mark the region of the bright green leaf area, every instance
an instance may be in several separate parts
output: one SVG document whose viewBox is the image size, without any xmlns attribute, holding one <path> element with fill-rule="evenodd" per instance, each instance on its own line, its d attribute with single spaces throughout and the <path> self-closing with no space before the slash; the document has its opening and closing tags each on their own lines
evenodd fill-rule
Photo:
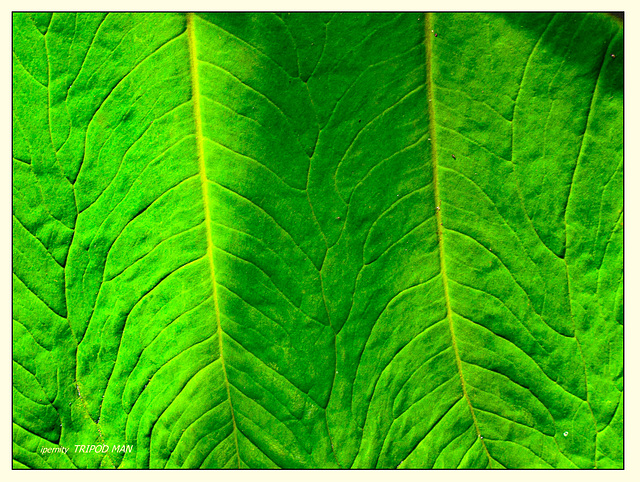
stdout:
<svg viewBox="0 0 640 482">
<path fill-rule="evenodd" d="M 13 17 L 13 448 L 14 468 L 622 468 L 623 413 L 622 180 L 623 39 L 620 21 L 606 14 L 230 13 L 16 13 Z M 81 445 L 107 445 L 104 453 L 78 451 Z"/>
</svg>

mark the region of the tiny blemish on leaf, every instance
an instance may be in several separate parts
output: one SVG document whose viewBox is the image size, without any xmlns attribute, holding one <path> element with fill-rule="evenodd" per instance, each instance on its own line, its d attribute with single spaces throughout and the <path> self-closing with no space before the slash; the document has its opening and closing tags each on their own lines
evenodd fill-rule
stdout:
<svg viewBox="0 0 640 482">
<path fill-rule="evenodd" d="M 566 431 L 562 434 L 566 437 L 568 436 L 568 431 Z"/>
</svg>

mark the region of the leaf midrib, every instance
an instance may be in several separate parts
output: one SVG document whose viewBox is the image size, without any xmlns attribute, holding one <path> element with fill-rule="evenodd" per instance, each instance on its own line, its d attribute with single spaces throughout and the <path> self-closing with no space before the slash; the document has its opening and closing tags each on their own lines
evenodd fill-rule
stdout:
<svg viewBox="0 0 640 482">
<path fill-rule="evenodd" d="M 213 288 L 213 296 L 218 337 L 219 353 L 230 410 L 233 428 L 233 433 L 238 463 L 240 469 L 240 456 L 239 452 L 236 421 L 230 393 L 230 386 L 223 354 L 222 331 L 213 257 L 213 241 L 211 227 L 208 187 L 208 179 L 206 175 L 206 169 L 203 144 L 202 118 L 200 108 L 200 97 L 196 38 L 194 20 L 195 15 L 187 12 L 186 17 L 192 87 L 192 96 L 198 158 L 199 172 L 202 190 L 207 242 L 207 255 Z"/>
<path fill-rule="evenodd" d="M 460 378 L 463 395 L 467 402 L 479 440 L 488 458 L 490 469 L 492 460 L 482 436 L 472 403 L 468 394 L 462 368 L 461 360 L 457 344 L 452 316 L 453 312 L 451 306 L 449 292 L 449 285 L 445 260 L 445 253 L 443 233 L 443 225 L 441 213 L 441 203 L 438 179 L 438 165 L 435 114 L 433 92 L 432 69 L 432 43 L 436 32 L 431 32 L 433 23 L 432 18 L 433 13 L 425 13 L 425 47 L 426 53 L 425 58 L 427 105 L 429 120 L 428 130 L 431 141 L 431 160 L 433 168 L 433 182 L 436 216 L 436 220 L 440 265 L 448 323 L 458 372 Z"/>
</svg>

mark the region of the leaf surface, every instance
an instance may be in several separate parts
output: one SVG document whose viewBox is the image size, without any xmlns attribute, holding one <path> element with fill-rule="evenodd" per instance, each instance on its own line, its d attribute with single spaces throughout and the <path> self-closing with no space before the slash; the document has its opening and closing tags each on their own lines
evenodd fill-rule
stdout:
<svg viewBox="0 0 640 482">
<path fill-rule="evenodd" d="M 622 468 L 622 200 L 622 26 L 605 14 L 234 13 L 15 13 L 13 17 L 13 459 L 16 468 Z M 107 446 L 100 454 L 82 447 Z"/>
</svg>

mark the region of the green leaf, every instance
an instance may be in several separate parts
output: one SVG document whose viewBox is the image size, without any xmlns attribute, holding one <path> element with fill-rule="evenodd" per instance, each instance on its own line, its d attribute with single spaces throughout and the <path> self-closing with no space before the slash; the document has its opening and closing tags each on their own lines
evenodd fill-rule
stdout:
<svg viewBox="0 0 640 482">
<path fill-rule="evenodd" d="M 13 455 L 15 468 L 398 468 L 622 468 L 622 393 L 622 123 L 623 41 L 620 21 L 604 14 L 236 13 L 14 13 L 13 20 Z"/>
</svg>

